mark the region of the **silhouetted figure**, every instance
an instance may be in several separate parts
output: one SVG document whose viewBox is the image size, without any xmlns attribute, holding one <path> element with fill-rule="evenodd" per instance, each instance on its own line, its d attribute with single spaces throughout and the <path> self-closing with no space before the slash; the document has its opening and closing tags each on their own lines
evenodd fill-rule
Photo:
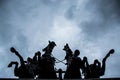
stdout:
<svg viewBox="0 0 120 80">
<path fill-rule="evenodd" d="M 33 58 L 33 64 L 35 67 L 35 69 L 34 72 L 36 76 L 37 74 L 38 78 L 41 78 L 42 71 L 41 64 L 41 52 L 39 51 L 37 52 L 36 52 Z"/>
<path fill-rule="evenodd" d="M 39 51 L 37 51 L 34 56 L 33 59 L 33 61 L 38 63 L 41 59 L 41 52 Z"/>
<path fill-rule="evenodd" d="M 55 42 L 52 41 L 51 43 L 49 40 L 49 43 L 47 47 L 42 50 L 45 52 L 42 56 L 41 61 L 42 72 L 41 77 L 43 79 L 57 79 L 57 77 L 54 66 L 55 64 L 55 58 L 50 55 L 52 55 L 52 51 L 55 46 L 56 46 Z"/>
<path fill-rule="evenodd" d="M 70 65 L 68 66 L 64 76 L 64 79 L 80 79 L 81 77 L 80 67 L 81 69 L 83 65 L 82 64 L 81 58 L 79 57 L 78 57 L 80 53 L 80 51 L 79 50 L 75 50 L 73 57 L 72 57 Z"/>
<path fill-rule="evenodd" d="M 34 79 L 35 77 L 37 74 L 36 73 L 37 69 L 37 65 L 33 60 L 33 59 L 29 57 L 28 56 L 27 61 L 25 65 L 28 70 L 29 74 L 31 74 L 33 77 Z"/>
<path fill-rule="evenodd" d="M 105 70 L 106 64 L 105 66 L 107 58 L 111 55 L 109 54 L 113 54 L 114 53 L 114 49 L 111 49 L 105 57 L 103 58 L 102 62 L 102 66 L 101 68 L 101 63 L 97 60 L 98 59 L 94 60 L 94 63 L 89 65 L 89 64 L 86 57 L 84 57 L 83 61 L 86 62 L 86 66 L 84 63 L 84 72 L 83 72 L 86 79 L 91 78 L 100 78 L 100 76 L 103 76 L 105 72 Z"/>
<path fill-rule="evenodd" d="M 16 48 L 11 47 L 10 50 L 12 53 L 15 53 L 16 57 L 17 55 L 20 60 L 20 64 L 22 64 L 20 66 L 16 71 L 15 75 L 20 78 L 33 78 L 33 75 L 29 73 L 29 69 L 26 67 L 23 57 L 18 53 L 19 52 L 14 49 Z"/>
<path fill-rule="evenodd" d="M 29 71 L 29 72 L 34 78 L 35 80 L 37 77 L 37 75 L 38 77 L 41 71 L 40 60 L 41 62 L 41 55 L 40 51 L 37 51 L 34 56 L 33 58 L 28 57 L 27 59 L 26 66 Z"/>
<path fill-rule="evenodd" d="M 51 55 L 53 49 L 56 45 L 54 41 L 50 42 L 49 40 L 49 44 L 42 50 L 46 53 L 44 54 L 50 54 Z"/>
<path fill-rule="evenodd" d="M 67 63 L 66 62 L 67 68 L 71 62 L 71 61 L 73 54 L 73 53 L 68 44 L 66 44 L 63 49 L 66 53 L 65 59 Z"/>
<path fill-rule="evenodd" d="M 91 73 L 89 64 L 87 58 L 88 57 L 83 57 L 83 67 L 84 65 L 82 72 L 84 76 L 85 79 L 87 79 L 91 77 Z"/>
<path fill-rule="evenodd" d="M 96 59 L 95 59 L 93 64 L 90 64 L 89 68 L 90 66 L 90 70 L 91 74 L 90 72 L 90 78 L 99 78 L 101 75 L 102 77 L 101 72 L 101 63 Z"/>
<path fill-rule="evenodd" d="M 62 80 L 62 71 L 61 67 L 58 71 L 59 75 L 59 80 Z"/>
</svg>

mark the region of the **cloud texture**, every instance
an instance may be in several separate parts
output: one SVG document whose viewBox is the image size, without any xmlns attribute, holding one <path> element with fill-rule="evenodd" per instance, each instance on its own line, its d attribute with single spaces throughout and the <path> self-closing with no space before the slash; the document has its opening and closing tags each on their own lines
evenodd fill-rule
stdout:
<svg viewBox="0 0 120 80">
<path fill-rule="evenodd" d="M 61 60 L 65 57 L 65 53 L 62 49 L 65 44 L 68 43 L 73 51 L 78 48 L 81 52 L 81 53 L 80 57 L 87 56 L 90 64 L 91 63 L 92 63 L 94 59 L 98 58 L 101 62 L 102 59 L 112 47 L 113 48 L 115 49 L 115 54 L 110 57 L 107 61 L 106 70 L 106 74 L 102 77 L 120 77 L 120 71 L 119 73 L 120 65 L 119 63 L 120 59 L 119 54 L 120 50 L 119 46 L 120 40 L 120 9 L 119 11 L 120 5 L 120 1 L 118 0 L 70 0 L 72 1 L 66 0 L 34 0 L 36 1 L 30 0 L 1 0 L 0 3 L 0 73 L 1 73 L 0 77 L 15 77 L 13 71 L 14 68 L 7 68 L 7 64 L 8 65 L 10 61 L 18 60 L 16 56 L 9 51 L 9 47 L 13 46 L 19 51 L 26 61 L 27 56 L 28 57 L 32 57 L 36 51 L 40 50 L 42 53 L 42 49 L 48 44 L 48 40 L 52 40 L 56 42 L 57 46 L 54 50 L 53 53 L 54 56 Z M 60 63 L 55 65 L 57 68 L 61 68 L 65 70 L 66 66 L 64 64 Z"/>
</svg>

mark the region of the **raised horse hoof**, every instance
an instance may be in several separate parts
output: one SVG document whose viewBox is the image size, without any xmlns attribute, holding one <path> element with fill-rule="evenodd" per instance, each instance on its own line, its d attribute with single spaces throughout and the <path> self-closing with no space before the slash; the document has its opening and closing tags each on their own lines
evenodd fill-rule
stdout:
<svg viewBox="0 0 120 80">
<path fill-rule="evenodd" d="M 113 49 L 112 49 L 108 52 L 111 54 L 112 54 L 116 51 Z"/>
<path fill-rule="evenodd" d="M 12 48 L 11 46 L 10 51 L 14 53 L 15 52 L 16 52 L 15 48 L 13 46 Z"/>
<path fill-rule="evenodd" d="M 8 66 L 8 67 L 12 67 L 12 63 L 11 62 Z"/>
</svg>

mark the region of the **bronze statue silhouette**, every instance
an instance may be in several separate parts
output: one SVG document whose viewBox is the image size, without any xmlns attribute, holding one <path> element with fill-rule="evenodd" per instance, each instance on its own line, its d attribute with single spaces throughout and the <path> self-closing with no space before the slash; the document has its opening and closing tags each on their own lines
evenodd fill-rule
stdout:
<svg viewBox="0 0 120 80">
<path fill-rule="evenodd" d="M 87 58 L 88 57 L 83 57 L 83 67 L 82 74 L 83 74 L 85 79 L 87 79 L 91 77 L 90 73 L 91 73 L 89 65 Z"/>
<path fill-rule="evenodd" d="M 27 70 L 28 68 L 29 75 L 30 73 L 33 77 L 33 78 L 37 77 L 35 76 L 38 75 L 38 71 L 39 67 L 37 62 L 35 61 L 33 61 L 33 59 L 29 57 L 27 59 L 26 66 Z"/>
<path fill-rule="evenodd" d="M 33 59 L 33 61 L 38 63 L 41 59 L 41 52 L 39 51 L 37 51 L 34 56 Z"/>
<path fill-rule="evenodd" d="M 105 73 L 106 63 L 107 58 L 112 54 L 114 53 L 114 49 L 111 49 L 103 59 L 102 62 L 102 67 L 101 64 L 96 58 L 94 61 L 94 63 L 89 65 L 88 60 L 87 62 L 87 57 L 84 57 L 83 61 L 84 63 L 84 72 L 83 70 L 84 76 L 86 79 L 91 78 L 100 78 L 101 75 L 102 77 Z"/>
<path fill-rule="evenodd" d="M 82 61 L 80 57 L 78 57 L 80 53 L 80 51 L 79 50 L 75 50 L 73 55 L 74 56 L 68 55 L 71 56 L 71 60 L 70 58 L 69 65 L 67 67 L 64 77 L 64 79 L 80 79 L 81 78 L 81 74 L 80 69 L 82 69 L 83 64 L 82 66 Z M 68 46 L 68 45 L 67 44 L 67 46 Z M 71 51 L 70 50 L 70 52 L 71 52 Z"/>
<path fill-rule="evenodd" d="M 51 42 L 50 40 L 49 43 L 47 46 L 48 47 L 46 47 L 42 50 L 45 52 L 42 56 L 41 61 L 42 73 L 40 78 L 45 79 L 57 79 L 57 77 L 54 66 L 55 64 L 55 59 L 56 58 L 52 57 L 52 51 L 53 49 L 56 45 L 54 41 Z"/>
<path fill-rule="evenodd" d="M 16 66 L 14 70 L 15 73 L 14 73 L 17 77 L 22 78 L 34 78 L 32 74 L 29 73 L 29 69 L 26 67 L 25 62 L 23 58 L 18 52 L 19 51 L 14 50 L 16 49 L 12 47 L 11 46 L 10 51 L 16 55 L 16 57 L 17 55 L 20 60 L 20 65 L 18 69 L 17 64 L 17 62 L 16 65 Z M 13 63 L 9 64 L 9 66 L 8 67 L 12 65 L 12 64 L 16 62 L 11 62 Z"/>
<path fill-rule="evenodd" d="M 90 78 L 99 78 L 101 75 L 102 77 L 101 72 L 101 63 L 96 59 L 95 59 L 93 64 L 90 64 L 90 67 L 89 65 L 91 73 L 90 74 Z"/>
<path fill-rule="evenodd" d="M 67 67 L 70 65 L 72 57 L 73 57 L 73 53 L 68 44 L 66 44 L 63 49 L 66 53 L 65 59 L 67 63 L 66 62 Z"/>
<path fill-rule="evenodd" d="M 43 49 L 41 50 L 45 52 L 44 54 L 52 55 L 51 54 L 51 53 L 53 49 L 56 45 L 54 41 L 49 41 L 49 44 Z"/>
<path fill-rule="evenodd" d="M 33 59 L 33 65 L 34 69 L 33 70 L 36 77 L 37 75 L 40 79 L 42 73 L 41 72 L 42 68 L 41 67 L 41 52 L 39 51 L 37 51 L 34 56 Z"/>
<path fill-rule="evenodd" d="M 101 74 L 101 63 L 96 59 L 95 59 L 93 64 L 89 64 L 87 58 L 88 57 L 84 57 L 83 60 L 84 64 L 84 68 L 82 72 L 84 76 L 85 79 L 94 78 L 99 78 L 100 74 Z"/>
<path fill-rule="evenodd" d="M 59 80 L 62 80 L 62 72 L 63 72 L 61 68 L 59 69 L 58 70 L 59 75 L 57 76 L 59 76 Z"/>
<path fill-rule="evenodd" d="M 25 61 L 18 51 L 13 47 L 10 48 L 10 51 L 16 55 L 19 58 L 20 62 L 19 64 L 17 61 L 11 61 L 8 65 L 8 67 L 13 67 L 11 66 L 15 65 L 14 70 L 14 75 L 20 78 L 21 79 L 29 79 L 27 78 L 35 79 L 59 79 L 62 80 L 62 73 L 65 72 L 64 77 L 64 79 L 81 79 L 81 73 L 80 69 L 81 69 L 85 79 L 94 78 L 99 78 L 105 74 L 106 66 L 106 61 L 110 55 L 114 53 L 116 51 L 113 49 L 111 49 L 106 55 L 103 59 L 101 64 L 96 58 L 93 63 L 94 64 L 89 64 L 88 61 L 87 57 L 84 57 L 82 61 L 80 57 L 79 58 L 80 52 L 77 48 L 73 53 L 68 44 L 65 45 L 63 49 L 66 53 L 64 60 L 66 60 L 66 63 L 62 62 L 63 60 L 61 61 L 53 56 L 52 53 L 53 50 L 56 45 L 54 41 L 49 41 L 49 44 L 43 49 L 41 50 L 45 53 L 41 56 L 41 51 L 37 51 L 34 55 L 33 58 L 28 57 L 27 60 L 28 61 Z M 62 71 L 62 69 L 59 69 L 58 71 L 55 71 L 55 64 L 56 60 L 65 64 L 66 66 L 67 64 L 66 71 Z M 56 73 L 58 72 L 59 74 L 59 78 L 57 78 L 57 77 Z"/>
</svg>

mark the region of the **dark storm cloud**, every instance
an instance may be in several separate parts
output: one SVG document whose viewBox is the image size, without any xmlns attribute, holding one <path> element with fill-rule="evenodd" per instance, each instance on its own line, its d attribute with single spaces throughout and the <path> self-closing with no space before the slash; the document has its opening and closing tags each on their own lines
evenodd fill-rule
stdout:
<svg viewBox="0 0 120 80">
<path fill-rule="evenodd" d="M 54 6 L 54 7 L 60 4 L 62 0 L 41 0 L 42 3 L 46 5 L 51 7 Z"/>
<path fill-rule="evenodd" d="M 120 38 L 119 34 L 120 34 L 120 1 L 118 0 L 86 0 L 82 2 L 84 3 L 79 5 L 77 5 L 73 4 L 73 5 L 69 7 L 65 14 L 66 18 L 71 20 L 77 22 L 78 26 L 82 29 L 82 31 L 84 34 L 84 39 L 83 44 L 87 46 L 90 45 L 89 48 L 88 50 L 89 50 L 93 50 L 90 52 L 92 56 L 92 54 L 95 49 L 95 47 L 99 47 L 96 49 L 101 51 L 99 56 L 101 56 L 100 61 L 105 55 L 102 53 L 107 53 L 106 51 L 112 48 L 114 48 L 116 50 L 115 57 L 114 54 L 112 58 L 110 58 L 114 61 L 109 60 L 108 59 L 107 64 L 111 66 L 106 68 L 107 69 L 106 73 L 110 73 L 112 68 L 113 72 L 112 74 L 106 74 L 105 77 L 110 77 L 119 76 L 119 73 L 118 75 L 117 70 L 119 70 L 120 65 L 116 62 L 119 62 L 119 56 L 118 58 L 119 52 L 119 48 Z M 94 53 L 94 57 L 97 54 L 99 54 L 99 51 L 98 53 Z M 90 59 L 90 54 L 83 54 L 89 56 Z M 90 46 L 93 48 L 91 49 L 90 48 Z M 84 4 L 85 2 L 85 5 L 82 5 Z M 86 47 L 82 48 L 83 49 Z M 83 52 L 85 53 L 84 50 Z M 113 66 L 116 65 L 115 67 Z M 82 45 L 81 47 L 83 47 Z M 97 55 L 96 57 L 98 57 Z"/>
<path fill-rule="evenodd" d="M 120 76 L 118 71 L 120 65 L 116 63 L 119 62 L 119 47 L 120 40 L 118 37 L 120 33 L 119 22 L 119 13 L 120 1 L 118 0 L 70 0 L 72 1 L 66 0 L 34 0 L 36 1 L 30 0 L 1 0 L 0 11 L 0 61 L 4 60 L 4 62 L 1 62 L 0 66 L 0 70 L 3 74 L 0 77 L 14 77 L 13 70 L 13 68 L 8 68 L 6 67 L 11 60 L 15 61 L 13 60 L 19 61 L 16 56 L 9 51 L 9 48 L 12 46 L 16 47 L 16 48 L 21 54 L 24 58 L 26 60 L 27 56 L 32 57 L 37 50 L 41 50 L 43 48 L 48 44 L 47 40 L 55 40 L 57 47 L 53 50 L 53 55 L 61 60 L 64 58 L 65 53 L 62 49 L 65 43 L 69 43 L 72 50 L 74 51 L 76 48 L 81 50 L 81 56 L 88 56 L 91 63 L 94 58 L 99 58 L 100 60 L 105 56 L 105 52 L 106 54 L 110 48 L 115 48 L 116 52 L 116 56 L 112 55 L 111 57 L 112 58 L 107 61 L 109 66 L 107 66 L 107 74 L 103 77 L 107 77 L 114 76 L 112 77 Z M 66 66 L 60 63 L 61 64 L 56 64 L 58 68 L 59 67 L 65 70 Z M 117 64 L 116 69 L 112 67 Z M 110 71 L 114 71 L 111 74 Z M 111 59 L 115 59 L 113 60 L 111 62 Z"/>
<path fill-rule="evenodd" d="M 10 3 L 10 1 L 4 0 L 3 1 L 1 0 L 2 2 L 0 6 L 0 49 L 1 47 L 0 52 L 0 58 L 1 56 L 0 60 L 1 62 L 0 69 L 0 73 L 1 71 L 2 75 L 0 75 L 0 77 L 14 77 L 13 73 L 14 75 L 13 71 L 8 69 L 7 66 L 12 59 L 13 61 L 17 59 L 14 55 L 13 54 L 12 56 L 9 50 L 11 46 L 12 48 L 12 46 L 20 49 L 16 49 L 19 50 L 21 53 L 22 56 L 25 52 L 26 54 L 27 40 L 21 29 L 19 28 L 20 26 L 15 25 L 19 23 L 18 21 L 17 23 L 17 19 L 16 21 L 14 16 L 17 15 L 12 11 L 10 10 L 15 10 L 15 6 L 13 5 L 15 5 L 13 2 L 12 6 L 14 6 L 14 9 L 12 9 L 9 3 Z M 7 73 L 10 71 L 12 73 Z M 24 56 L 23 56 L 23 57 L 27 58 Z M 14 56 L 14 60 L 13 57 L 13 56 Z"/>
<path fill-rule="evenodd" d="M 6 49 L 7 48 L 8 49 L 12 46 L 16 46 L 14 45 L 19 44 L 19 48 L 21 46 L 22 49 L 23 47 L 23 42 L 25 42 L 24 44 L 24 48 L 25 48 L 25 44 L 26 42 L 26 47 L 27 45 L 27 44 L 25 36 L 22 32 L 21 29 L 17 28 L 20 26 L 15 26 L 16 23 L 18 23 L 14 21 L 14 17 L 13 16 L 11 20 L 11 16 L 13 15 L 11 15 L 8 7 L 10 6 L 2 5 L 2 7 L 0 7 L 0 14 L 1 18 L 0 19 L 0 46 L 5 48 Z M 12 19 L 14 23 L 11 23 Z M 8 53 L 7 51 L 6 53 Z"/>
<path fill-rule="evenodd" d="M 43 48 L 40 48 L 42 44 L 43 47 L 45 47 L 44 42 L 48 41 L 49 40 L 49 36 L 48 36 L 50 28 L 52 25 L 52 21 L 54 20 L 50 20 L 54 17 L 54 10 L 56 10 L 56 7 L 54 6 L 60 6 L 55 4 L 57 3 L 60 4 L 56 1 L 49 0 L 48 2 L 43 0 L 44 1 L 36 0 L 37 1 L 29 0 L 25 0 L 21 1 L 17 0 L 12 1 L 6 0 L 7 1 L 3 0 L 5 1 L 1 1 L 0 10 L 0 49 L 1 47 L 0 52 L 0 61 L 4 60 L 4 62 L 1 62 L 0 69 L 0 73 L 1 71 L 2 75 L 0 75 L 0 77 L 14 77 L 13 69 L 12 67 L 12 71 L 10 68 L 7 68 L 7 64 L 8 65 L 10 61 L 19 61 L 17 57 L 9 51 L 10 47 L 15 47 L 21 54 L 26 61 L 27 56 L 32 57 L 30 56 L 35 54 L 33 53 L 37 50 L 41 50 Z M 43 44 L 40 43 L 43 42 Z M 9 72 L 11 73 L 8 73 Z"/>
<path fill-rule="evenodd" d="M 97 37 L 98 36 L 98 37 L 102 35 L 106 34 L 107 31 L 111 30 L 113 27 L 118 27 L 118 26 L 112 26 L 112 25 L 116 24 L 116 22 L 119 22 L 120 21 L 120 18 L 119 17 L 120 17 L 120 9 L 119 8 L 120 8 L 120 1 L 117 0 L 91 0 L 91 1 L 87 1 L 84 7 L 83 7 L 86 11 L 81 11 L 81 5 L 80 4 L 78 9 L 78 5 L 74 5 L 69 8 L 68 11 L 66 12 L 66 17 L 72 20 L 76 19 L 77 16 L 77 21 L 78 21 L 78 24 L 79 26 L 82 27 L 83 32 L 85 32 L 86 35 L 88 35 L 87 37 L 89 37 L 89 38 L 93 36 L 94 37 L 94 36 Z M 84 20 L 84 21 L 82 21 L 80 22 L 80 20 Z M 85 16 L 81 18 L 81 16 Z M 86 19 L 86 17 L 90 17 Z M 86 16 L 86 14 L 89 16 Z M 90 37 L 88 36 L 91 35 Z M 85 18 L 85 20 L 83 18 Z M 118 24 L 118 23 L 117 23 Z"/>
<path fill-rule="evenodd" d="M 0 0 L 0 6 L 5 4 L 7 0 Z"/>
</svg>

